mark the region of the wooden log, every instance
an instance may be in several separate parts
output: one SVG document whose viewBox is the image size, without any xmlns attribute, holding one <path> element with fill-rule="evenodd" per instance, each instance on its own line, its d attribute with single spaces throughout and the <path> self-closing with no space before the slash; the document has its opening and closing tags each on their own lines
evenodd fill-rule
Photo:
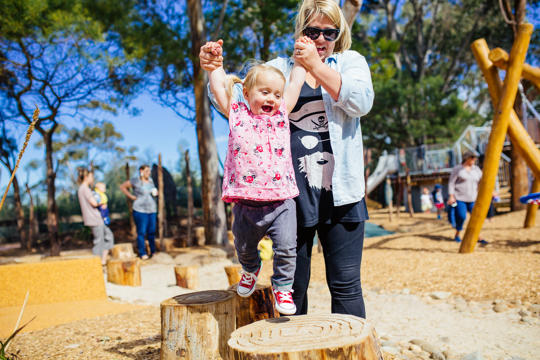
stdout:
<svg viewBox="0 0 540 360">
<path fill-rule="evenodd" d="M 119 244 L 115 244 L 111 250 L 111 255 L 112 259 L 131 259 L 135 258 L 135 254 L 133 250 L 133 245 L 130 243 L 117 243 Z"/>
<path fill-rule="evenodd" d="M 494 65 L 503 70 L 507 70 L 509 57 L 508 53 L 504 50 L 500 48 L 495 48 L 489 52 L 489 60 L 492 61 Z M 523 64 L 522 76 L 523 78 L 533 83 L 536 88 L 540 90 L 540 68 L 531 66 L 527 64 Z"/>
<path fill-rule="evenodd" d="M 219 291 L 211 290 L 180 295 L 162 302 L 161 307 L 161 351 L 160 360 L 179 359 L 208 360 L 228 359 L 227 341 L 235 328 L 235 297 L 232 292 L 224 290 Z"/>
<path fill-rule="evenodd" d="M 198 266 L 175 266 L 174 268 L 176 280 L 176 284 L 181 287 L 190 289 L 194 289 L 198 287 L 199 281 L 198 270 Z"/>
<path fill-rule="evenodd" d="M 238 283 L 240 281 L 241 277 L 241 272 L 242 268 L 240 264 L 237 264 L 233 265 L 225 266 L 224 269 L 226 273 L 228 279 L 229 285 L 233 285 Z"/>
<path fill-rule="evenodd" d="M 304 315 L 262 320 L 238 329 L 232 333 L 228 343 L 231 359 L 240 360 L 248 359 L 267 360 L 282 359 L 297 360 L 304 359 L 317 360 L 346 359 L 379 360 L 383 359 L 376 333 L 372 325 L 364 319 L 352 315 L 334 314 L 320 314 L 316 315 Z"/>
<path fill-rule="evenodd" d="M 528 228 L 533 227 L 535 226 L 536 218 L 536 214 L 539 206 L 535 204 L 528 204 L 527 206 L 527 210 L 526 217 L 524 223 L 524 228 Z M 532 193 L 540 192 L 540 180 L 536 179 L 535 179 L 532 186 L 531 190 L 531 194 Z"/>
<path fill-rule="evenodd" d="M 195 245 L 200 246 L 204 246 L 206 241 L 205 236 L 205 228 L 202 226 L 198 226 L 193 229 L 195 237 Z"/>
<path fill-rule="evenodd" d="M 280 316 L 278 311 L 274 308 L 274 298 L 271 285 L 263 285 L 257 284 L 255 289 L 251 296 L 247 297 L 242 297 L 236 294 L 237 284 L 229 286 L 229 290 L 235 294 L 236 298 L 236 329 L 263 319 L 277 318 Z"/>
<path fill-rule="evenodd" d="M 483 175 L 479 183 L 478 189 L 478 193 L 468 226 L 459 249 L 459 253 L 469 253 L 473 252 L 479 237 L 482 226 L 486 218 L 491 201 L 499 166 L 499 163 L 510 120 L 510 115 L 513 110 L 513 105 L 515 100 L 523 66 L 533 28 L 532 24 L 521 24 L 511 51 L 509 64 L 501 95 L 493 121 L 489 140 L 485 152 L 485 157 L 483 167 Z"/>
<path fill-rule="evenodd" d="M 134 286 L 141 286 L 141 282 L 140 261 L 138 258 L 133 258 L 131 259 L 112 259 L 107 262 L 107 281 L 113 283 L 121 285 Z"/>
</svg>

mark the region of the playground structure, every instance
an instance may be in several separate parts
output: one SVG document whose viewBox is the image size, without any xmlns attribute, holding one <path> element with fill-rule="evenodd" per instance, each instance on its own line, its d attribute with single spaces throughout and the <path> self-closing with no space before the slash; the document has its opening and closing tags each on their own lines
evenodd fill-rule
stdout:
<svg viewBox="0 0 540 360">
<path fill-rule="evenodd" d="M 519 82 L 522 77 L 533 83 L 536 88 L 540 90 L 540 69 L 524 63 L 527 50 L 533 28 L 532 24 L 521 24 L 510 54 L 499 48 L 490 51 L 485 39 L 479 39 L 472 43 L 471 47 L 479 67 L 487 82 L 493 105 L 496 110 L 494 118 L 490 125 L 479 127 L 469 126 L 455 143 L 449 147 L 435 145 L 396 150 L 394 154 L 383 153 L 374 172 L 367 180 L 366 193 L 370 194 L 388 175 L 397 174 L 398 179 L 406 176 L 409 185 L 411 176 L 419 178 L 429 176 L 433 179 L 448 176 L 454 165 L 460 163 L 462 154 L 466 149 L 477 154 L 484 154 L 483 173 L 475 206 L 460 249 L 460 253 L 468 253 L 473 251 L 483 223 L 486 218 L 497 179 L 505 181 L 507 172 L 505 169 L 511 160 L 502 152 L 507 134 L 513 147 L 524 159 L 535 178 L 531 188 L 532 193 L 540 191 L 540 151 L 513 109 L 513 105 L 518 91 Z M 538 204 L 529 203 L 524 226 L 529 227 L 534 225 Z M 504 85 L 500 80 L 498 70 L 506 70 Z M 411 205 L 409 189 L 409 205 Z"/>
</svg>

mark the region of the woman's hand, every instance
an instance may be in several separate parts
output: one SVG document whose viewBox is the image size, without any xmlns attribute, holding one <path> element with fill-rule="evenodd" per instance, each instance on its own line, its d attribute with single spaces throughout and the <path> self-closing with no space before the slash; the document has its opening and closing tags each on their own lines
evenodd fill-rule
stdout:
<svg viewBox="0 0 540 360">
<path fill-rule="evenodd" d="M 452 193 L 451 196 L 450 194 L 447 202 L 449 206 L 450 205 L 451 205 L 455 203 L 456 201 L 455 197 Z"/>
<path fill-rule="evenodd" d="M 308 72 L 312 72 L 313 69 L 322 64 L 321 60 L 314 42 L 306 36 L 302 36 L 296 40 L 294 47 L 294 59 L 308 71 Z"/>
<path fill-rule="evenodd" d="M 223 49 L 222 51 L 223 40 L 220 39 L 216 42 L 206 42 L 206 44 L 201 47 L 199 56 L 200 60 L 200 64 L 202 68 L 206 71 L 212 71 L 218 68 L 223 66 L 223 55 L 222 57 Z"/>
</svg>

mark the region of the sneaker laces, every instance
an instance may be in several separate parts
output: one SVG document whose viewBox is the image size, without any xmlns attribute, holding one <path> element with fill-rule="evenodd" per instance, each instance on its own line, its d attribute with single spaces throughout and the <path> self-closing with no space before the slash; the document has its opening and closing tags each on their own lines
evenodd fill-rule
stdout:
<svg viewBox="0 0 540 360">
<path fill-rule="evenodd" d="M 284 292 L 280 291 L 276 291 L 276 294 L 278 298 L 278 302 L 282 303 L 293 303 L 292 294 L 292 292 L 286 291 Z"/>
<path fill-rule="evenodd" d="M 239 285 L 242 286 L 247 286 L 251 287 L 252 284 L 255 279 L 255 275 L 253 273 L 245 272 L 243 274 Z"/>
</svg>

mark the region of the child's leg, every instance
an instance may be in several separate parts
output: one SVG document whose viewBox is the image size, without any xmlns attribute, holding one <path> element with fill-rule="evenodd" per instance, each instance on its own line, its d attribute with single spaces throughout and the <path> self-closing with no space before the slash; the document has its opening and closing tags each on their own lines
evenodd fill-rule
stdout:
<svg viewBox="0 0 540 360">
<path fill-rule="evenodd" d="M 296 265 L 296 205 L 293 199 L 287 199 L 279 206 L 274 209 L 275 216 L 274 221 L 268 229 L 267 233 L 273 241 L 272 245 L 274 253 L 273 268 L 273 275 L 271 279 L 274 289 L 281 291 L 290 291 L 292 288 Z"/>
<path fill-rule="evenodd" d="M 255 207 L 247 206 L 241 203 L 237 203 L 233 208 L 234 221 L 232 227 L 232 231 L 234 235 L 234 242 L 239 262 L 242 266 L 243 270 L 252 273 L 256 272 L 260 266 L 261 262 L 257 248 L 258 242 L 265 235 L 267 224 L 261 224 L 261 220 L 264 219 L 263 213 L 264 207 Z"/>
</svg>

